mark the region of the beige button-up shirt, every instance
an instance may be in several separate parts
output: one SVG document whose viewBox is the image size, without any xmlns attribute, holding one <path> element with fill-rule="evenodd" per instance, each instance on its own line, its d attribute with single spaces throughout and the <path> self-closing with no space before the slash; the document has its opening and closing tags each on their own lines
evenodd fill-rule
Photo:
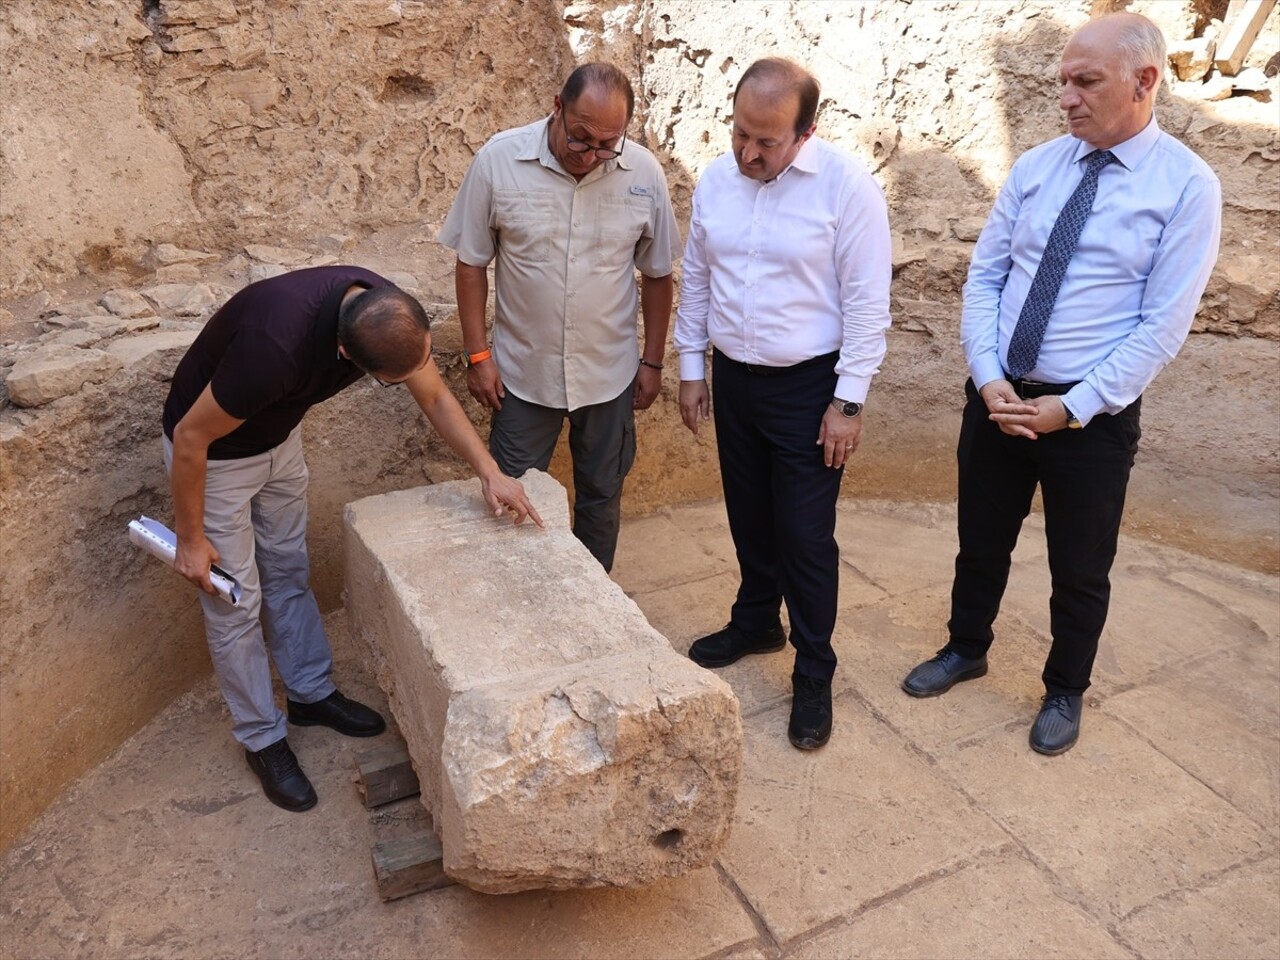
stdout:
<svg viewBox="0 0 1280 960">
<path fill-rule="evenodd" d="M 638 366 L 636 269 L 653 279 L 669 275 L 682 247 L 663 171 L 651 152 L 628 140 L 619 159 L 602 162 L 579 182 L 561 168 L 548 147 L 546 119 L 497 134 L 476 154 L 438 238 L 469 266 L 486 266 L 495 259 L 496 306 L 492 348 L 505 386 L 523 400 L 545 406 L 570 410 L 615 399 L 632 384 Z"/>
</svg>

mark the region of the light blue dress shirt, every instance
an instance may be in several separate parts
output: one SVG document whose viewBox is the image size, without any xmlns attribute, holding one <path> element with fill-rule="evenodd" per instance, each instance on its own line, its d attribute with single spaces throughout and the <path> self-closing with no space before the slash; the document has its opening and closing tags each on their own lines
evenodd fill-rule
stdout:
<svg viewBox="0 0 1280 960">
<path fill-rule="evenodd" d="M 1097 196 L 1058 295 L 1035 367 L 1025 378 L 1048 383 L 1078 383 L 1062 399 L 1083 425 L 1099 412 L 1117 413 L 1137 399 L 1184 343 L 1218 253 L 1222 204 L 1219 180 L 1207 164 L 1177 140 L 1160 131 L 1154 117 L 1138 135 L 1110 149 L 1118 160 L 1101 170 Z M 1009 341 L 1057 216 L 1084 175 L 1084 160 L 1094 148 L 1069 134 L 1026 151 L 1015 163 L 975 247 L 964 292 L 961 343 L 976 387 L 1005 377 Z"/>
</svg>

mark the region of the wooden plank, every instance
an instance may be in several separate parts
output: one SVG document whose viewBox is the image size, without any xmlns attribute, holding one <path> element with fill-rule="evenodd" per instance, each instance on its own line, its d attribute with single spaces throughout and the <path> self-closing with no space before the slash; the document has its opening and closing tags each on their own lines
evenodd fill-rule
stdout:
<svg viewBox="0 0 1280 960">
<path fill-rule="evenodd" d="M 1227 22 L 1224 37 L 1218 44 L 1215 56 L 1215 66 L 1222 75 L 1233 76 L 1237 74 L 1270 13 L 1275 6 L 1277 0 L 1246 0 Z"/>
<path fill-rule="evenodd" d="M 420 832 L 403 837 L 379 842 L 373 846 L 372 857 L 379 897 L 385 902 L 453 884 L 453 880 L 444 874 L 442 863 L 442 846 L 433 832 Z"/>
<path fill-rule="evenodd" d="M 366 809 L 372 808 L 420 793 L 420 786 L 406 747 L 401 743 L 374 748 L 358 754 L 356 784 Z"/>
</svg>

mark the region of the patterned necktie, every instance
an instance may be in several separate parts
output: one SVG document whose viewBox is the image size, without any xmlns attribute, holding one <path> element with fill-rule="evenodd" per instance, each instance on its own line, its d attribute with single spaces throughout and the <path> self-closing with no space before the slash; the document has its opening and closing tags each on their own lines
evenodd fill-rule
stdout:
<svg viewBox="0 0 1280 960">
<path fill-rule="evenodd" d="M 1042 342 L 1068 265 L 1076 249 L 1084 224 L 1090 213 L 1096 194 L 1100 170 L 1117 158 L 1109 151 L 1096 151 L 1087 157 L 1085 175 L 1060 212 L 1049 236 L 1039 265 L 1031 284 L 1010 340 L 1007 358 L 1009 376 L 1015 379 L 1021 378 L 1035 367 Z"/>
</svg>

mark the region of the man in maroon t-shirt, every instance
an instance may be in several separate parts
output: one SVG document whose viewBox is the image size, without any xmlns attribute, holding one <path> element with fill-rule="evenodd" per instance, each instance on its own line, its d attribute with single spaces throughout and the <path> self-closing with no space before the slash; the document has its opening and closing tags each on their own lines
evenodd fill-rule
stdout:
<svg viewBox="0 0 1280 960">
<path fill-rule="evenodd" d="M 302 454 L 300 423 L 307 410 L 368 374 L 385 386 L 404 383 L 434 428 L 479 475 L 485 500 L 495 515 L 510 511 L 518 524 L 527 517 L 542 526 L 520 483 L 502 474 L 433 363 L 428 319 L 417 301 L 375 273 L 355 267 L 336 266 L 300 270 L 253 284 L 240 291 L 212 317 L 177 368 L 164 410 L 165 462 L 172 481 L 177 539 L 176 569 L 205 592 L 201 596 L 213 665 L 233 718 L 233 732 L 270 801 L 293 812 L 310 809 L 318 799 L 286 740 L 286 718 L 274 701 L 268 649 L 287 691 L 287 721 L 299 725 L 324 725 L 350 736 L 375 736 L 386 728 L 379 713 L 340 694 L 330 678 L 333 661 L 309 578 L 306 544 L 307 470 Z M 236 607 L 218 598 L 209 579 L 212 563 L 240 581 L 244 594 Z"/>
</svg>

